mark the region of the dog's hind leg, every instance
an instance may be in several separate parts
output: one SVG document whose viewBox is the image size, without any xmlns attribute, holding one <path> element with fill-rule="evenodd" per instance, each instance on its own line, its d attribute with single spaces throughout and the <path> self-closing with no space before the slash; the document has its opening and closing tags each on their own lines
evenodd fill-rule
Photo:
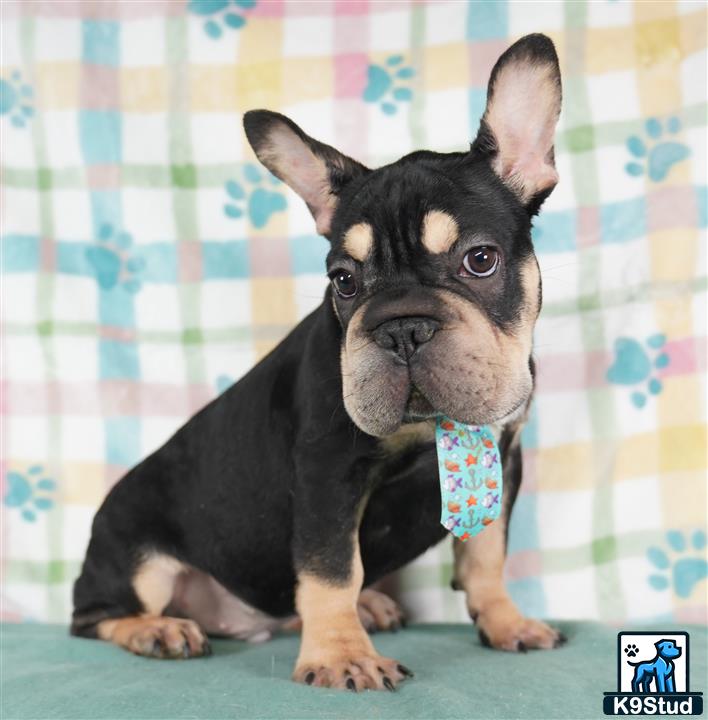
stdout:
<svg viewBox="0 0 708 720">
<path fill-rule="evenodd" d="M 79 636 L 96 638 L 112 642 L 138 655 L 163 658 L 183 658 L 209 654 L 210 650 L 206 636 L 193 620 L 161 616 L 172 596 L 176 579 L 183 569 L 181 563 L 167 555 L 151 553 L 139 560 L 132 572 L 128 570 L 117 560 L 107 572 L 105 565 L 94 562 L 90 547 L 82 574 L 75 586 L 75 610 L 70 633 Z"/>
<path fill-rule="evenodd" d="M 97 627 L 98 637 L 116 644 L 139 655 L 163 658 L 184 658 L 209 654 L 209 645 L 206 636 L 193 620 L 161 616 L 171 599 L 176 581 L 184 566 L 176 560 L 166 555 L 153 554 L 143 560 L 133 578 L 132 585 L 145 610 L 142 615 L 101 621 Z"/>
<path fill-rule="evenodd" d="M 395 631 L 405 624 L 405 617 L 402 609 L 394 600 L 384 593 L 372 588 L 364 588 L 360 593 L 357 604 L 357 609 L 360 619 L 366 630 L 370 633 L 378 631 Z"/>
</svg>

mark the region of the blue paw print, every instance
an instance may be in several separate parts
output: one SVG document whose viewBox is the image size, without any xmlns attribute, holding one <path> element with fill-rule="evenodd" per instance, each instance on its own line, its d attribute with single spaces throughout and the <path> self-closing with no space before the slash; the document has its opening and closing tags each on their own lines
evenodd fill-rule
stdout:
<svg viewBox="0 0 708 720">
<path fill-rule="evenodd" d="M 664 135 L 664 129 L 658 119 L 652 117 L 646 121 L 645 126 L 646 133 L 651 141 L 649 145 L 637 135 L 628 138 L 626 144 L 630 153 L 636 160 L 628 163 L 625 167 L 627 173 L 633 176 L 642 176 L 646 171 L 652 181 L 657 182 L 664 180 L 673 166 L 687 158 L 690 154 L 689 148 L 684 144 L 670 140 L 660 141 Z M 679 132 L 681 126 L 680 121 L 677 117 L 670 117 L 666 123 L 666 130 L 670 136 Z"/>
<path fill-rule="evenodd" d="M 645 345 L 632 338 L 621 337 L 616 340 L 614 345 L 615 357 L 614 362 L 607 372 L 606 377 L 608 381 L 615 384 L 632 386 L 647 382 L 647 389 L 649 394 L 656 395 L 662 391 L 662 382 L 656 377 L 652 377 L 652 369 L 662 369 L 668 366 L 670 362 L 670 356 L 665 352 L 660 352 L 666 341 L 666 336 L 660 333 L 647 338 Z M 640 408 L 646 404 L 647 396 L 643 391 L 636 390 L 631 396 L 631 400 L 635 407 Z M 649 357 L 652 352 L 655 356 L 653 360 Z"/>
<path fill-rule="evenodd" d="M 708 577 L 708 563 L 705 556 L 706 536 L 702 530 L 696 530 L 691 537 L 691 548 L 700 554 L 686 556 L 690 551 L 686 537 L 680 532 L 675 530 L 667 532 L 666 539 L 669 548 L 679 556 L 672 560 L 665 550 L 657 547 L 650 547 L 647 552 L 648 559 L 655 569 L 663 572 L 650 575 L 648 579 L 649 585 L 659 592 L 672 586 L 677 596 L 684 598 L 689 597 L 697 584 Z"/>
<path fill-rule="evenodd" d="M 221 394 L 234 384 L 235 381 L 233 377 L 223 374 L 218 376 L 215 383 L 216 389 L 218 394 Z"/>
<path fill-rule="evenodd" d="M 0 77 L 0 115 L 8 116 L 13 126 L 20 128 L 24 127 L 28 119 L 34 115 L 34 110 L 32 103 L 33 92 L 31 87 L 22 81 L 22 77 L 19 71 L 14 71 L 10 76 L 9 80 Z"/>
<path fill-rule="evenodd" d="M 37 511 L 46 512 L 54 506 L 54 501 L 51 496 L 56 489 L 55 481 L 46 477 L 42 466 L 36 465 L 29 468 L 25 474 L 17 472 L 8 472 L 6 477 L 7 481 L 7 489 L 4 499 L 4 503 L 7 507 L 20 509 L 22 518 L 29 522 L 35 522 L 37 518 Z"/>
<path fill-rule="evenodd" d="M 256 4 L 256 0 L 190 0 L 187 7 L 189 11 L 196 15 L 203 16 L 216 16 L 216 19 L 207 19 L 204 24 L 204 30 L 210 37 L 216 39 L 221 37 L 223 30 L 221 22 L 227 27 L 233 29 L 241 29 L 246 23 L 246 18 L 239 12 L 233 12 L 234 9 L 246 10 L 253 8 Z"/>
<path fill-rule="evenodd" d="M 412 90 L 400 82 L 408 80 L 414 76 L 415 72 L 413 68 L 403 65 L 404 59 L 403 55 L 393 55 L 386 59 L 385 66 L 370 64 L 367 71 L 368 82 L 363 94 L 363 98 L 366 102 L 373 103 L 381 102 L 381 110 L 388 115 L 396 114 L 398 107 L 398 103 L 411 101 L 413 94 Z"/>
<path fill-rule="evenodd" d="M 267 175 L 267 180 L 274 189 L 282 185 L 281 181 L 270 173 L 262 172 L 255 164 L 246 164 L 243 173 L 246 183 L 251 186 L 249 190 L 245 190 L 243 185 L 235 180 L 230 180 L 225 183 L 226 192 L 232 202 L 224 204 L 224 211 L 227 216 L 234 219 L 242 217 L 245 210 L 253 226 L 257 228 L 262 228 L 267 224 L 274 213 L 284 211 L 287 206 L 286 198 L 280 190 L 271 190 L 264 186 L 266 179 L 263 175 Z"/>
<path fill-rule="evenodd" d="M 145 265 L 144 258 L 134 257 L 130 254 L 134 239 L 129 233 L 123 232 L 116 233 L 112 225 L 105 224 L 100 228 L 98 244 L 86 249 L 86 257 L 100 287 L 106 290 L 110 290 L 119 284 L 128 292 L 135 293 L 141 289 L 142 285 L 140 280 L 137 276 L 143 269 Z"/>
</svg>

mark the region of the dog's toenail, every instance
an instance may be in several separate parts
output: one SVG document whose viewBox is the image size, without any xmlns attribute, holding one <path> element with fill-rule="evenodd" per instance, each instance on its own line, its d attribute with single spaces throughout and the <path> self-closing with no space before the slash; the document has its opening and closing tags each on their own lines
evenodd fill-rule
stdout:
<svg viewBox="0 0 708 720">
<path fill-rule="evenodd" d="M 479 631 L 479 635 L 480 641 L 483 646 L 488 648 L 491 647 L 491 643 L 488 636 L 484 631 L 480 629 Z"/>
<path fill-rule="evenodd" d="M 211 656 L 213 652 L 210 643 L 206 640 L 204 640 L 202 647 L 202 654 L 205 656 Z"/>
<path fill-rule="evenodd" d="M 398 664 L 398 671 L 407 677 L 414 677 L 414 673 L 410 669 L 405 666 L 401 664 Z"/>
<path fill-rule="evenodd" d="M 311 685 L 313 682 L 315 678 L 315 673 L 313 672 L 309 672 L 305 677 L 305 683 L 309 685 Z"/>
<path fill-rule="evenodd" d="M 392 682 L 389 677 L 385 676 L 383 678 L 383 683 L 387 690 L 392 691 L 390 692 L 395 692 L 395 688 Z"/>
<path fill-rule="evenodd" d="M 562 646 L 567 643 L 567 638 L 563 633 L 559 632 L 554 642 L 554 648 L 557 648 Z"/>
<path fill-rule="evenodd" d="M 522 641 L 518 641 L 517 646 L 517 648 L 518 652 L 525 653 L 527 652 L 527 646 Z"/>
<path fill-rule="evenodd" d="M 350 677 L 346 682 L 346 687 L 350 690 L 354 692 L 357 692 L 355 681 Z"/>
</svg>

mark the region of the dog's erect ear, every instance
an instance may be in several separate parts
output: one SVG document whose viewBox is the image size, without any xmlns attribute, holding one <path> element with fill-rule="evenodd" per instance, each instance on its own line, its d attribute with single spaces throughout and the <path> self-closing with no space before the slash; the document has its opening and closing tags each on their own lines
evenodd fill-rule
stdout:
<svg viewBox="0 0 708 720">
<path fill-rule="evenodd" d="M 331 229 L 331 223 L 341 189 L 354 177 L 370 172 L 367 168 L 329 146 L 315 140 L 304 133 L 297 125 L 284 115 L 266 110 L 252 110 L 244 115 L 243 122 L 246 135 L 258 158 L 272 173 L 286 183 L 303 198 L 315 219 L 317 232 L 328 237 Z"/>
<path fill-rule="evenodd" d="M 535 206 L 534 211 L 558 182 L 554 159 L 554 134 L 561 107 L 561 83 L 558 59 L 553 43 L 546 35 L 532 34 L 524 37 L 511 46 L 498 60 L 492 71 L 488 87 L 486 109 L 481 122 L 479 133 L 471 149 L 489 156 L 495 172 L 517 195 L 525 205 Z"/>
</svg>

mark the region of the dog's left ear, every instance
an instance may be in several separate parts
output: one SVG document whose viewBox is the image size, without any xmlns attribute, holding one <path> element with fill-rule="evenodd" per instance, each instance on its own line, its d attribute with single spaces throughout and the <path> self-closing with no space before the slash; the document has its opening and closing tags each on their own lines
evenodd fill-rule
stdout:
<svg viewBox="0 0 708 720">
<path fill-rule="evenodd" d="M 524 37 L 511 46 L 498 60 L 492 71 L 487 91 L 487 104 L 478 135 L 472 146 L 472 151 L 488 156 L 495 172 L 532 212 L 536 212 L 558 181 L 554 158 L 554 137 L 561 106 L 561 82 L 558 58 L 552 41 L 543 34 L 532 34 Z"/>
<path fill-rule="evenodd" d="M 253 110 L 244 114 L 243 123 L 247 137 L 259 160 L 277 177 L 286 183 L 303 198 L 315 219 L 317 232 L 327 238 L 330 234 L 332 220 L 342 188 L 355 177 L 370 172 L 366 167 L 329 146 L 306 135 L 292 120 L 281 114 L 265 110 Z"/>
</svg>

